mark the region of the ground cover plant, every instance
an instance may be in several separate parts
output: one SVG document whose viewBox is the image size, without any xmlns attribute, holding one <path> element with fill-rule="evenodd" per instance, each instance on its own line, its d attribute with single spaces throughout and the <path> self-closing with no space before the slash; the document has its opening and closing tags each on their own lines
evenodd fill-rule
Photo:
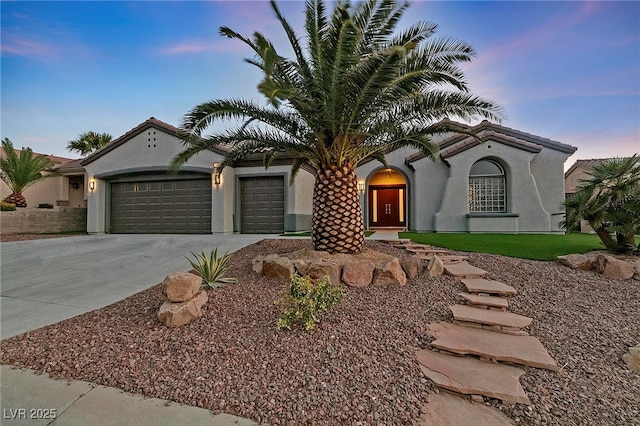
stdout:
<svg viewBox="0 0 640 426">
<path fill-rule="evenodd" d="M 237 284 L 208 290 L 209 302 L 203 306 L 203 316 L 185 327 L 170 330 L 156 319 L 157 309 L 166 300 L 160 284 L 104 308 L 0 342 L 0 363 L 29 368 L 58 378 L 83 380 L 132 392 L 249 418 L 261 424 L 281 425 L 288 424 L 344 425 L 349 424 L 394 425 L 419 425 L 420 409 L 433 391 L 431 384 L 422 374 L 413 354 L 416 348 L 431 348 L 427 327 L 430 321 L 451 321 L 450 305 L 461 301 L 457 294 L 464 286 L 454 277 L 418 278 L 401 287 L 345 288 L 345 298 L 309 333 L 301 329 L 280 330 L 275 326 L 282 311 L 275 303 L 289 283 L 267 278 L 252 271 L 252 258 L 265 253 L 283 254 L 312 248 L 309 239 L 262 240 L 231 255 L 229 274 L 239 279 Z M 561 368 L 559 372 L 528 368 L 520 380 L 533 405 L 503 405 L 497 400 L 485 401 L 501 409 L 518 425 L 635 425 L 640 415 L 640 375 L 629 371 L 621 357 L 640 340 L 640 294 L 630 281 L 604 279 L 589 271 L 574 271 L 555 262 L 543 262 L 469 252 L 469 262 L 489 271 L 488 277 L 514 286 L 519 294 L 509 299 L 510 311 L 534 318 L 528 332 L 538 337 Z M 367 248 L 402 257 L 407 252 L 380 242 L 366 241 Z"/>
<path fill-rule="evenodd" d="M 543 234 L 481 234 L 459 233 L 425 233 L 405 232 L 399 234 L 400 238 L 410 238 L 413 242 L 427 244 L 467 252 L 489 253 L 535 260 L 555 260 L 557 256 L 575 253 L 584 253 L 594 250 L 604 250 L 604 246 L 596 235 L 575 233 L 561 235 Z"/>
</svg>

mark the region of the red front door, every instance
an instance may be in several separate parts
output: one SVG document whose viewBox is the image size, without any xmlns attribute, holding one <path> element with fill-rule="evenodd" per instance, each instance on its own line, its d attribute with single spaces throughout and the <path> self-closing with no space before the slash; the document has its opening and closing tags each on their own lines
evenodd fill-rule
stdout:
<svg viewBox="0 0 640 426">
<path fill-rule="evenodd" d="M 404 227 L 406 222 L 405 216 L 405 186 L 384 187 L 371 186 L 369 190 L 369 225 L 372 227 Z"/>
</svg>

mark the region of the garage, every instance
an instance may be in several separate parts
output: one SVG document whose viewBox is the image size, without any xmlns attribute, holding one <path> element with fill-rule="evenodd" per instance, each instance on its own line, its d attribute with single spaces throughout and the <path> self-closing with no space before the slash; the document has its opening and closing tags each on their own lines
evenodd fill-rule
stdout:
<svg viewBox="0 0 640 426">
<path fill-rule="evenodd" d="M 266 177 L 250 177 L 240 178 L 240 185 L 241 201 L 240 205 L 241 215 L 241 233 L 260 233 L 264 234 L 275 233 L 282 233 L 284 229 L 284 176 L 268 176 Z"/>
<path fill-rule="evenodd" d="M 212 194 L 211 179 L 210 175 L 198 176 L 189 175 L 178 178 L 172 176 L 170 180 L 163 176 L 157 177 L 152 176 L 138 177 L 134 180 L 114 181 L 110 183 L 110 221 L 109 228 L 111 233 L 152 233 L 195 234 L 211 233 L 211 210 Z"/>
</svg>

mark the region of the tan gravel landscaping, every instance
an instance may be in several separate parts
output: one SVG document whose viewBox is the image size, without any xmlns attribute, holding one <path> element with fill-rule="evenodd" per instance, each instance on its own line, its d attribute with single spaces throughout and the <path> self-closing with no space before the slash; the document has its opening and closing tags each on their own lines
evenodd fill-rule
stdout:
<svg viewBox="0 0 640 426">
<path fill-rule="evenodd" d="M 159 284 L 110 306 L 1 342 L 0 362 L 41 371 L 57 378 L 84 380 L 132 392 L 247 417 L 264 424 L 304 424 L 327 425 L 358 424 L 419 424 L 420 410 L 434 388 L 422 374 L 415 357 L 415 349 L 430 348 L 429 322 L 453 320 L 448 307 L 464 300 L 456 294 L 465 288 L 455 277 L 417 278 L 400 287 L 346 288 L 343 302 L 332 309 L 313 332 L 278 330 L 275 325 L 281 310 L 274 304 L 287 284 L 253 273 L 251 261 L 258 254 L 285 253 L 311 248 L 309 240 L 266 240 L 233 253 L 229 275 L 239 280 L 218 290 L 206 289 L 210 300 L 201 308 L 204 315 L 185 327 L 170 329 L 161 324 L 155 315 L 165 298 Z M 502 405 L 498 400 L 487 400 L 521 425 L 640 425 L 640 375 L 629 371 L 621 356 L 640 342 L 640 282 L 605 279 L 589 271 L 576 271 L 554 262 L 531 261 L 486 254 L 468 254 L 470 263 L 490 272 L 484 278 L 501 281 L 515 287 L 519 294 L 509 298 L 509 311 L 534 318 L 527 331 L 538 337 L 561 368 L 556 372 L 527 367 L 520 381 L 532 404 Z M 400 257 L 407 252 L 380 242 L 367 241 L 367 248 Z"/>
</svg>

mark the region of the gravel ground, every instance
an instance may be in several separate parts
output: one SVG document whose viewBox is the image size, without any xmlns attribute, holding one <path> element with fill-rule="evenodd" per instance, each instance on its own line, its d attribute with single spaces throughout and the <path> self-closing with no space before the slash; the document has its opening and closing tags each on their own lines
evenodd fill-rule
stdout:
<svg viewBox="0 0 640 426">
<path fill-rule="evenodd" d="M 0 362 L 48 373 L 51 377 L 84 380 L 132 392 L 247 417 L 264 424 L 379 424 L 418 424 L 421 404 L 428 401 L 432 386 L 422 375 L 413 354 L 416 348 L 429 348 L 428 322 L 452 319 L 447 306 L 461 302 L 456 293 L 463 290 L 462 284 L 452 277 L 422 278 L 411 281 L 404 287 L 349 288 L 341 305 L 334 307 L 313 332 L 279 331 L 275 326 L 280 310 L 275 304 L 286 284 L 255 275 L 251 270 L 251 259 L 259 254 L 285 253 L 311 246 L 306 240 L 265 240 L 234 253 L 229 274 L 240 281 L 209 293 L 209 301 L 203 308 L 204 316 L 185 327 L 168 330 L 155 317 L 163 298 L 159 285 L 101 309 L 1 342 Z M 514 286 L 520 294 L 511 299 L 510 311 L 534 317 L 530 332 L 539 338 L 562 368 L 558 373 L 528 367 L 521 381 L 533 405 L 502 406 L 498 400 L 487 400 L 520 424 L 587 425 L 640 425 L 640 375 L 629 372 L 621 358 L 628 348 L 640 342 L 640 282 L 606 280 L 592 272 L 574 271 L 553 262 L 536 262 L 483 254 L 469 254 L 471 263 L 491 272 L 489 276 Z M 380 242 L 368 241 L 366 247 L 402 257 L 406 253 Z"/>
</svg>

